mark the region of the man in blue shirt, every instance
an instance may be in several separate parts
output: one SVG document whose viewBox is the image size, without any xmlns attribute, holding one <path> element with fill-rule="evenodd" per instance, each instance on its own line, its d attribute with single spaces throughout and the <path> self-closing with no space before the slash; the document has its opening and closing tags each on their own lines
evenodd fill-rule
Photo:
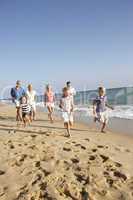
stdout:
<svg viewBox="0 0 133 200">
<path fill-rule="evenodd" d="M 15 87 L 11 89 L 11 95 L 13 103 L 15 104 L 17 114 L 16 112 L 16 121 L 22 121 L 22 119 L 20 113 L 20 100 L 24 95 L 25 97 L 26 92 L 25 94 L 25 90 L 21 87 L 21 83 L 22 82 L 18 81 L 17 80 L 16 85 Z"/>
</svg>

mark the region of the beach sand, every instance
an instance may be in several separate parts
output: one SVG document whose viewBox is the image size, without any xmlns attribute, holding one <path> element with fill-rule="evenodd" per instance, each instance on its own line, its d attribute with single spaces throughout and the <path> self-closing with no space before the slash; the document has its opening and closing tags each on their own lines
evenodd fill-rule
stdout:
<svg viewBox="0 0 133 200">
<path fill-rule="evenodd" d="M 15 111 L 14 107 L 1 104 L 0 107 L 1 112 L 0 115 L 0 200 L 81 200 L 89 199 L 92 200 L 133 200 L 133 137 L 109 132 L 106 134 L 102 134 L 98 132 L 93 128 L 89 128 L 85 125 L 79 123 L 75 125 L 71 133 L 71 138 L 65 138 L 64 133 L 63 122 L 57 118 L 54 124 L 50 124 L 47 118 L 47 113 L 39 112 L 37 116 L 37 121 L 33 122 L 31 126 L 26 128 L 16 126 L 15 117 Z"/>
</svg>

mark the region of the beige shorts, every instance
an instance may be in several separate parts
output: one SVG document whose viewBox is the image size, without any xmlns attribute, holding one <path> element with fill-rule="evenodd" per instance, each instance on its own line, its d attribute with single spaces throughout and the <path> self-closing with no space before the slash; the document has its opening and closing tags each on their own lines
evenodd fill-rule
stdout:
<svg viewBox="0 0 133 200">
<path fill-rule="evenodd" d="M 108 123 L 109 119 L 108 112 L 106 110 L 105 112 L 101 112 L 97 113 L 97 117 L 101 123 Z"/>
<path fill-rule="evenodd" d="M 20 101 L 18 100 L 14 100 L 14 102 L 13 102 L 16 108 L 19 108 L 20 106 Z"/>
<path fill-rule="evenodd" d="M 54 103 L 47 102 L 46 105 L 46 107 L 49 107 L 54 108 Z"/>
<path fill-rule="evenodd" d="M 73 113 L 63 112 L 62 115 L 62 117 L 64 121 L 64 123 L 68 123 L 69 122 L 73 123 L 74 119 L 73 118 Z"/>
</svg>

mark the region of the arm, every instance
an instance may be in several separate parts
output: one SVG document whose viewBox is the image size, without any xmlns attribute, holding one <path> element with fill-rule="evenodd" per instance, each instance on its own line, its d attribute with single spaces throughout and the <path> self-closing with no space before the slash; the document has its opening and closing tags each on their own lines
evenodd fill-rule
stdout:
<svg viewBox="0 0 133 200">
<path fill-rule="evenodd" d="M 71 112 L 73 112 L 74 108 L 74 104 L 72 99 L 71 101 Z"/>
<path fill-rule="evenodd" d="M 56 100 L 55 95 L 54 93 L 53 99 L 54 103 Z"/>
<path fill-rule="evenodd" d="M 107 103 L 106 102 L 106 107 L 107 107 L 112 110 L 114 110 L 114 108 Z"/>
<path fill-rule="evenodd" d="M 23 89 L 22 94 L 22 96 L 27 96 L 27 94 L 25 90 L 26 89 Z"/>
<path fill-rule="evenodd" d="M 76 95 L 76 91 L 74 87 L 73 92 L 74 97 Z"/>
<path fill-rule="evenodd" d="M 14 97 L 14 91 L 12 87 L 10 94 L 13 99 Z"/>
<path fill-rule="evenodd" d="M 46 98 L 46 93 L 44 93 L 44 105 L 46 105 L 47 97 Z"/>
<path fill-rule="evenodd" d="M 93 114 L 96 115 L 96 100 L 94 100 L 93 103 Z"/>
<path fill-rule="evenodd" d="M 59 107 L 61 110 L 63 108 L 62 101 L 63 100 L 60 100 Z"/>
</svg>

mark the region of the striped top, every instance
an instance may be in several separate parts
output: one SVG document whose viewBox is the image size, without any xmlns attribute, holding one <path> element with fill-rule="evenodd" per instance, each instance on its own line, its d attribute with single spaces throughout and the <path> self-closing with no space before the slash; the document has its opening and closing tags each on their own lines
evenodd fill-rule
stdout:
<svg viewBox="0 0 133 200">
<path fill-rule="evenodd" d="M 27 104 L 21 104 L 22 112 L 23 113 L 30 113 L 30 106 Z"/>
</svg>

